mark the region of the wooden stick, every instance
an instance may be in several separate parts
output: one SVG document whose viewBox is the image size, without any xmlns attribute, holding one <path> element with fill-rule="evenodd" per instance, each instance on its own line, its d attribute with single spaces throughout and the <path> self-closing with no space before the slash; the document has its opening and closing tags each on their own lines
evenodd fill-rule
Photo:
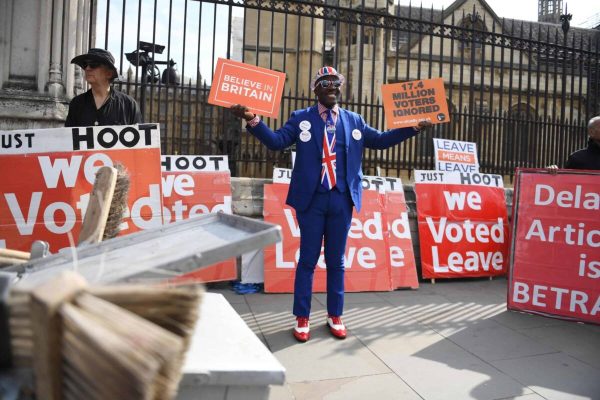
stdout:
<svg viewBox="0 0 600 400">
<path fill-rule="evenodd" d="M 0 257 L 7 257 L 28 260 L 30 259 L 30 254 L 29 252 L 19 251 L 17 250 L 0 248 Z"/>
<path fill-rule="evenodd" d="M 68 271 L 34 289 L 31 294 L 31 319 L 33 330 L 33 340 L 35 351 L 33 359 L 33 366 L 35 378 L 37 399 L 44 400 L 62 400 L 62 366 L 61 347 L 62 327 L 61 318 L 59 312 L 60 307 L 65 301 L 69 301 L 86 287 L 86 282 L 78 273 Z"/>
<path fill-rule="evenodd" d="M 78 245 L 85 243 L 98 243 L 102 240 L 115 188 L 117 177 L 117 169 L 105 166 L 98 170 L 84 219 L 82 224 L 82 228 L 79 236 Z"/>
<path fill-rule="evenodd" d="M 26 263 L 29 261 L 24 259 L 11 257 L 4 256 L 0 256 L 0 265 L 10 265 Z"/>
</svg>

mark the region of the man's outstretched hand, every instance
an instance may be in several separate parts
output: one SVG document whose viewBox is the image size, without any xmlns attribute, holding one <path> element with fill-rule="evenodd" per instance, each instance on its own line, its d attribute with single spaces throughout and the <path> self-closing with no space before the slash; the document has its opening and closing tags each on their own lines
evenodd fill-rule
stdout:
<svg viewBox="0 0 600 400">
<path fill-rule="evenodd" d="M 424 131 L 428 128 L 432 126 L 432 123 L 428 121 L 421 121 L 416 128 L 419 132 L 423 132 Z"/>
<path fill-rule="evenodd" d="M 251 113 L 247 107 L 243 105 L 237 104 L 234 105 L 232 105 L 230 109 L 233 115 L 238 118 L 247 120 L 248 121 L 252 120 L 255 116 L 255 114 Z"/>
</svg>

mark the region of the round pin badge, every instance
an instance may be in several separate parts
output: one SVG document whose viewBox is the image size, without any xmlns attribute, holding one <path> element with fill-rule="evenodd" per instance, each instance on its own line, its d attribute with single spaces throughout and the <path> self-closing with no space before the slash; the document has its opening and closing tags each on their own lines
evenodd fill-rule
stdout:
<svg viewBox="0 0 600 400">
<path fill-rule="evenodd" d="M 302 131 L 308 131 L 311 127 L 311 125 L 309 121 L 308 120 L 304 120 L 300 122 L 299 126 Z"/>
<path fill-rule="evenodd" d="M 360 140 L 362 138 L 362 134 L 360 130 L 356 129 L 355 128 L 352 132 L 352 137 L 356 140 Z"/>
<path fill-rule="evenodd" d="M 311 138 L 311 133 L 305 130 L 302 130 L 299 136 L 301 141 L 304 142 L 308 142 Z"/>
</svg>

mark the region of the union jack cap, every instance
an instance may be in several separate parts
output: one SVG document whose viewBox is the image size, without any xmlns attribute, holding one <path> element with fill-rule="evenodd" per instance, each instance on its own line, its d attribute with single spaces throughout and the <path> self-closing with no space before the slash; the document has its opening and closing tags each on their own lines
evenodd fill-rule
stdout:
<svg viewBox="0 0 600 400">
<path fill-rule="evenodd" d="M 322 78 L 326 76 L 336 76 L 341 82 L 341 84 L 344 84 L 345 80 L 344 76 L 340 73 L 334 68 L 329 66 L 324 66 L 317 71 L 311 82 L 311 90 L 314 90 L 315 87 L 317 82 L 318 81 Z"/>
</svg>

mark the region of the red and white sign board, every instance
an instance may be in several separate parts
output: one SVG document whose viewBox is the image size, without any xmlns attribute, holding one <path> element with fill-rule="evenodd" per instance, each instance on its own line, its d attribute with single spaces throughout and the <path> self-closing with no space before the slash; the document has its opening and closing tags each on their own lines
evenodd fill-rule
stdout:
<svg viewBox="0 0 600 400">
<path fill-rule="evenodd" d="M 396 178 L 364 177 L 363 185 L 362 211 L 358 214 L 354 212 L 348 238 L 345 256 L 345 290 L 349 292 L 372 291 L 387 291 L 402 287 L 418 288 L 418 283 L 407 214 L 400 180 Z M 294 278 L 299 256 L 299 245 L 300 233 L 293 209 L 285 204 L 289 185 L 290 170 L 274 169 L 274 183 L 264 186 L 264 220 L 282 226 L 283 240 L 275 245 L 265 248 L 265 292 L 291 293 L 294 289 Z M 314 292 L 326 292 L 326 267 L 322 253 L 315 271 L 313 288 Z"/>
<path fill-rule="evenodd" d="M 498 175 L 415 170 L 415 186 L 422 272 L 423 278 L 449 278 L 494 276 L 503 275 L 507 272 L 509 238 L 505 196 L 502 177 Z"/>
<path fill-rule="evenodd" d="M 559 170 L 556 174 L 550 174 L 545 170 L 517 169 L 512 223 L 513 233 L 508 292 L 508 308 L 562 318 L 600 324 L 600 171 Z"/>
<path fill-rule="evenodd" d="M 165 224 L 209 213 L 217 212 L 232 213 L 231 204 L 232 195 L 231 186 L 231 180 L 227 156 L 217 155 L 218 156 L 163 155 L 161 160 L 162 172 L 163 204 L 163 212 Z M 231 280 L 237 279 L 236 259 L 230 259 L 189 273 L 172 279 L 171 282 L 209 282 Z"/>
<path fill-rule="evenodd" d="M 97 170 L 104 165 L 112 166 L 116 163 L 123 164 L 131 176 L 128 203 L 129 209 L 121 227 L 121 235 L 162 225 L 161 183 L 160 170 L 160 137 L 157 124 L 146 125 L 60 128 L 54 129 L 38 129 L 0 132 L 0 169 L 1 173 L 0 198 L 0 247 L 29 251 L 33 240 L 44 240 L 50 244 L 50 251 L 54 253 L 61 249 L 76 243 Z"/>
</svg>

